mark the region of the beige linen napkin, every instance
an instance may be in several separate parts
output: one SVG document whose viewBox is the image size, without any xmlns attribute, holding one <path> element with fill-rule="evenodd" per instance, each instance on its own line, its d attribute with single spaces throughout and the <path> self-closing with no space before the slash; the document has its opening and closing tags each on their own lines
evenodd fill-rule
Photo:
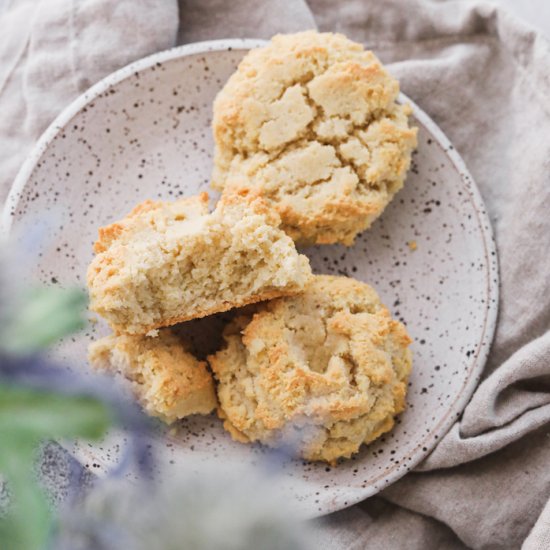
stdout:
<svg viewBox="0 0 550 550">
<path fill-rule="evenodd" d="M 550 507 L 543 508 L 550 495 L 550 99 L 550 46 L 540 35 L 493 6 L 466 1 L 402 0 L 310 0 L 314 19 L 304 0 L 180 0 L 179 41 L 245 36 L 267 38 L 276 32 L 290 32 L 317 25 L 323 30 L 340 30 L 374 50 L 401 81 L 403 90 L 434 118 L 458 149 L 478 183 L 493 222 L 499 253 L 501 277 L 500 312 L 494 345 L 482 381 L 460 419 L 420 467 L 376 497 L 318 523 L 318 549 L 362 549 L 519 548 L 523 542 L 527 550 L 550 548 Z M 0 12 L 0 152 L 0 203 L 23 158 L 44 128 L 65 105 L 90 84 L 129 61 L 175 44 L 178 23 L 176 0 L 80 0 L 18 1 Z M 54 467 L 47 474 L 54 480 Z"/>
<path fill-rule="evenodd" d="M 406 509 L 434 518 L 450 527 L 466 545 L 476 548 L 520 548 L 550 495 L 550 181 L 550 47 L 546 39 L 493 5 L 474 2 L 438 2 L 423 0 L 351 1 L 338 5 L 327 0 L 311 0 L 311 6 L 322 30 L 339 30 L 371 47 L 400 79 L 403 90 L 434 118 L 458 149 L 478 183 L 493 222 L 499 254 L 501 286 L 500 310 L 495 340 L 482 381 L 460 419 L 418 470 L 383 492 L 381 497 Z M 438 548 L 428 528 L 425 538 L 413 543 L 398 522 L 387 519 L 396 514 L 390 508 L 378 518 L 389 523 L 386 532 L 360 547 L 383 548 L 391 535 L 409 548 Z M 548 536 L 548 519 L 542 519 L 524 546 L 528 548 L 549 548 L 539 541 Z"/>
<path fill-rule="evenodd" d="M 39 136 L 62 109 L 98 80 L 130 62 L 157 51 L 174 46 L 178 29 L 178 8 L 176 0 L 79 0 L 4 0 L 0 5 L 0 205 L 3 201 L 21 164 Z"/>
</svg>

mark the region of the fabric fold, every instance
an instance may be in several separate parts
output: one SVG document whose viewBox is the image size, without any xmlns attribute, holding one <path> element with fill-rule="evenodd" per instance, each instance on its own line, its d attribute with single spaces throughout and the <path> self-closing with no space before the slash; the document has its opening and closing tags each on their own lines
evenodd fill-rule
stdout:
<svg viewBox="0 0 550 550">
<path fill-rule="evenodd" d="M 4 201 L 18 169 L 40 135 L 53 120 L 70 102 L 103 77 L 137 59 L 175 45 L 178 26 L 178 5 L 176 0 L 166 0 L 160 3 L 153 0 L 118 0 L 114 2 L 107 0 L 15 0 L 7 11 L 0 13 L 0 111 L 0 134 L 2 141 L 0 152 L 0 203 Z"/>
<path fill-rule="evenodd" d="M 550 422 L 550 334 L 535 340 L 517 352 L 494 373 L 480 384 L 466 408 L 460 421 L 455 424 L 430 455 L 417 467 L 417 471 L 426 471 L 434 469 L 445 468 L 471 461 L 493 452 L 519 439 L 524 435 Z"/>
</svg>

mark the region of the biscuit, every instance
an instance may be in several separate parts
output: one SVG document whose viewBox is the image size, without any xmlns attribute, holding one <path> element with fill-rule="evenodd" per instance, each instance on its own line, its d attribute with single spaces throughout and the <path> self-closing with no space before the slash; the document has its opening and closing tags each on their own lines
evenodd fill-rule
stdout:
<svg viewBox="0 0 550 550">
<path fill-rule="evenodd" d="M 255 314 L 235 318 L 225 329 L 225 348 L 207 358 L 218 382 L 219 416 L 224 419 L 224 426 L 236 440 L 244 442 L 257 441 L 272 447 L 286 447 L 293 454 L 311 460 L 319 460 L 333 463 L 339 458 L 354 455 L 363 443 L 369 443 L 392 428 L 395 416 L 404 409 L 407 383 L 412 361 L 409 345 L 411 340 L 402 324 L 393 319 L 370 286 L 349 278 L 319 275 L 315 277 L 304 293 L 255 305 Z"/>
<path fill-rule="evenodd" d="M 190 350 L 188 343 L 178 337 L 169 329 L 161 329 L 156 337 L 133 335 L 111 335 L 91 344 L 89 351 L 89 360 L 95 368 L 120 374 L 128 380 L 134 393 L 147 413 L 160 418 L 168 424 L 191 414 L 208 414 L 214 410 L 217 404 L 213 378 L 207 368 L 206 362 L 197 360 Z"/>
<path fill-rule="evenodd" d="M 396 102 L 399 91 L 398 82 L 388 74 L 374 54 L 339 34 L 308 31 L 290 35 L 276 35 L 266 47 L 249 51 L 214 102 L 213 129 L 216 149 L 212 185 L 217 190 L 233 188 L 255 189 L 278 211 L 285 231 L 296 241 L 305 244 L 353 243 L 355 236 L 370 226 L 403 185 L 416 141 L 417 130 L 408 126 L 411 107 Z"/>
<path fill-rule="evenodd" d="M 204 194 L 171 202 L 146 201 L 138 206 L 125 219 L 99 230 L 99 238 L 94 247 L 96 255 L 88 269 L 87 279 L 90 297 L 90 308 L 105 318 L 116 333 L 144 334 L 154 329 L 256 302 L 301 291 L 312 277 L 308 259 L 297 253 L 293 241 L 278 227 L 279 221 L 277 214 L 268 210 L 262 200 L 243 194 L 226 194 L 212 214 L 207 211 L 208 196 Z"/>
</svg>

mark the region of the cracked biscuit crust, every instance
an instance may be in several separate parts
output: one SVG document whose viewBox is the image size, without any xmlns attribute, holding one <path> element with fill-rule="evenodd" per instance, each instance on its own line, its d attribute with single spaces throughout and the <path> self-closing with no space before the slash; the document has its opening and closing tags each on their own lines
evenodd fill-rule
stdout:
<svg viewBox="0 0 550 550">
<path fill-rule="evenodd" d="M 256 302 L 301 291 L 310 280 L 311 272 L 307 258 L 297 253 L 294 243 L 278 226 L 280 219 L 262 200 L 244 193 L 226 194 L 212 214 L 207 213 L 208 196 L 204 194 L 171 202 L 146 201 L 121 221 L 99 230 L 99 239 L 95 246 L 96 255 L 88 270 L 87 280 L 90 293 L 90 308 L 106 319 L 116 333 L 145 334 L 151 330 Z"/>
<path fill-rule="evenodd" d="M 395 416 L 404 409 L 407 383 L 412 361 L 409 346 L 411 340 L 402 324 L 392 318 L 371 286 L 346 277 L 315 276 L 314 281 L 303 294 L 256 305 L 254 314 L 238 317 L 226 328 L 224 336 L 226 347 L 208 359 L 218 383 L 219 415 L 225 420 L 224 427 L 239 441 L 258 441 L 273 447 L 287 447 L 292 453 L 307 459 L 334 462 L 339 458 L 354 455 L 363 443 L 369 443 L 392 428 Z"/>
<path fill-rule="evenodd" d="M 219 190 L 233 187 L 257 189 L 277 210 L 281 217 L 284 230 L 296 241 L 306 244 L 353 243 L 354 238 L 377 218 L 403 184 L 416 141 L 416 129 L 408 127 L 409 106 L 397 104 L 398 82 L 387 73 L 373 53 L 339 34 L 307 32 L 290 35 L 276 35 L 267 47 L 249 51 L 214 102 L 213 130 L 216 147 L 212 186 Z"/>
<path fill-rule="evenodd" d="M 190 346 L 168 329 L 162 329 L 156 337 L 129 335 L 111 335 L 91 344 L 89 351 L 90 362 L 95 368 L 121 374 L 130 382 L 132 390 L 148 414 L 161 418 L 167 424 L 192 414 L 208 414 L 214 410 L 217 403 L 213 379 L 204 361 L 198 361 L 190 351 Z"/>
</svg>

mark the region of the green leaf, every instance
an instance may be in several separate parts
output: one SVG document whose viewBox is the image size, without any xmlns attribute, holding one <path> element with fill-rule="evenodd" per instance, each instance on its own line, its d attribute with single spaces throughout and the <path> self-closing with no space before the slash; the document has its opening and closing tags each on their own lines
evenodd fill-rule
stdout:
<svg viewBox="0 0 550 550">
<path fill-rule="evenodd" d="M 33 478 L 33 464 L 37 442 L 30 439 L 8 438 L 3 436 L 0 454 L 0 469 L 7 480 L 13 502 L 6 516 L 0 520 L 0 539 L 3 543 L 2 547 L 11 550 L 42 550 L 45 546 L 51 530 L 52 520 L 51 510 L 43 493 Z"/>
<path fill-rule="evenodd" d="M 77 289 L 65 289 L 54 287 L 34 288 L 25 293 L 17 305 L 17 310 L 10 315 L 4 325 L 0 338 L 0 347 L 11 353 L 28 353 L 33 352 L 54 342 L 63 336 L 81 329 L 85 326 L 84 316 L 87 304 L 87 297 L 84 291 Z"/>
<path fill-rule="evenodd" d="M 111 415 L 107 406 L 97 399 L 86 396 L 67 396 L 59 394 L 36 391 L 24 388 L 0 385 L 0 437 L 5 434 L 16 434 L 21 437 L 26 436 L 42 439 L 81 437 L 92 439 L 96 439 L 102 436 L 106 431 L 111 422 Z"/>
<path fill-rule="evenodd" d="M 83 437 L 89 439 L 97 439 L 104 435 L 113 418 L 107 406 L 98 400 L 87 396 L 68 396 L 51 393 L 47 393 L 20 387 L 0 385 L 0 471 L 7 481 L 11 496 L 12 504 L 6 517 L 0 520 L 0 539 L 2 546 L 10 550 L 40 550 L 44 548 L 50 533 L 52 524 L 52 516 L 44 495 L 36 483 L 33 474 L 33 467 L 34 454 L 39 443 L 45 439 L 72 437 Z"/>
</svg>

